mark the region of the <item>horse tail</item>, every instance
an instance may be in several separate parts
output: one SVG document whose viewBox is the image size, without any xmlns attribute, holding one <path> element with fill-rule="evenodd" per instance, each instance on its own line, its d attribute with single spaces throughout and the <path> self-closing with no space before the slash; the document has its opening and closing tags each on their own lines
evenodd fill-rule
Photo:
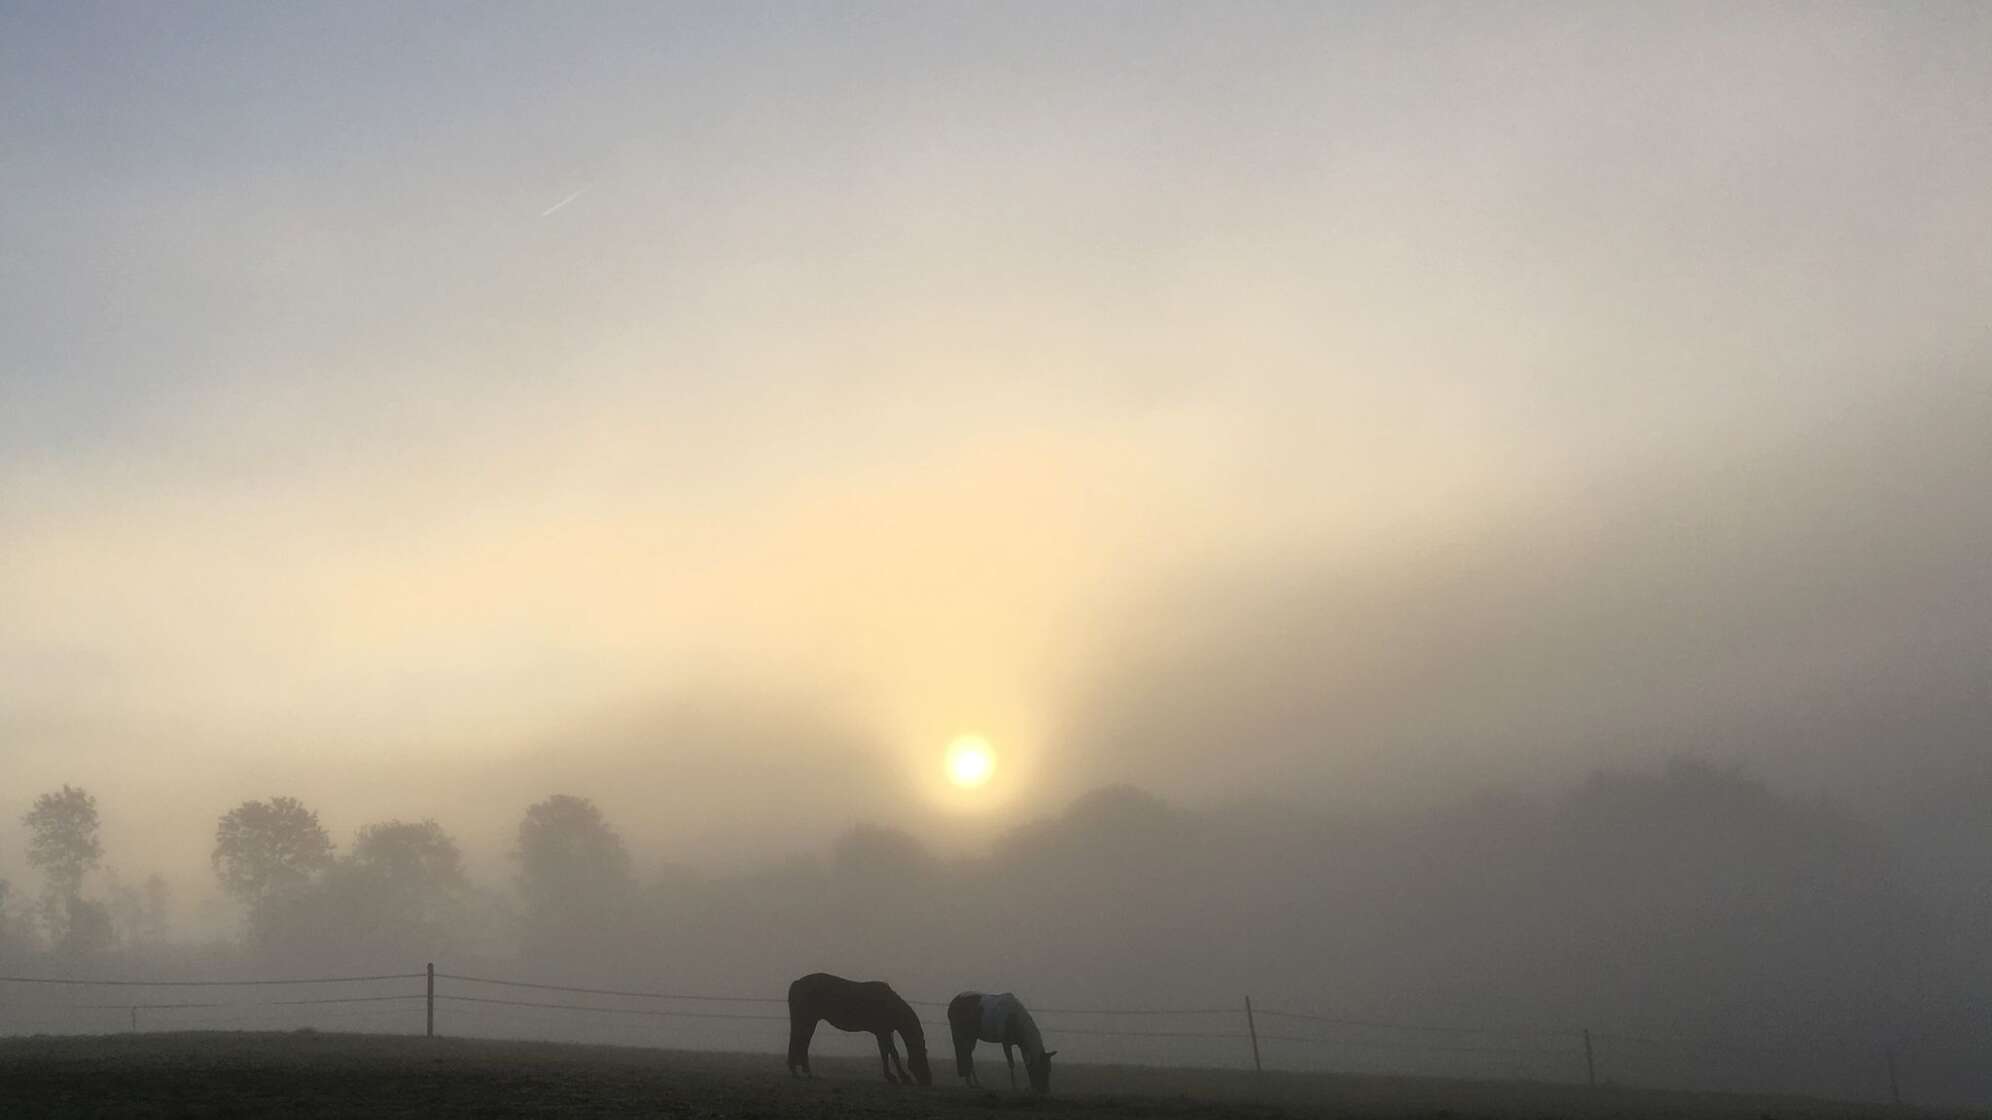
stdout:
<svg viewBox="0 0 1992 1120">
<path fill-rule="evenodd" d="M 973 1080 L 973 1053 L 979 1034 L 981 997 L 979 993 L 965 992 L 952 999 L 948 1006 L 947 1014 L 957 1065 L 957 1077 Z"/>
<path fill-rule="evenodd" d="M 798 979 L 791 984 L 788 993 L 791 1027 L 787 1063 L 792 1074 L 798 1070 L 809 1073 L 808 1050 L 819 1017 L 812 998 L 818 986 L 813 981 L 817 978 L 813 975 Z"/>
</svg>

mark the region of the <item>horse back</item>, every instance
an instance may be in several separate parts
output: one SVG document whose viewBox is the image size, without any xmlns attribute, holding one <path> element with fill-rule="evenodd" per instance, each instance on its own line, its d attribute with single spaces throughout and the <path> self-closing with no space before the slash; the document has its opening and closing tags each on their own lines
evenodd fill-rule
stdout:
<svg viewBox="0 0 1992 1120">
<path fill-rule="evenodd" d="M 831 974 L 818 972 L 806 975 L 793 981 L 788 990 L 788 1002 L 791 1008 L 798 1010 L 819 1002 L 827 992 L 839 985 L 852 983 Z"/>
<path fill-rule="evenodd" d="M 873 1031 L 901 1026 L 910 1018 L 917 1030 L 917 1020 L 908 1004 L 884 981 L 855 981 L 825 973 L 813 973 L 792 982 L 788 999 L 792 1013 L 825 1020 L 844 1031 Z"/>
<path fill-rule="evenodd" d="M 974 1039 L 985 1042 L 1019 1044 L 1031 1025 L 1029 1014 L 1013 993 L 981 993 L 972 991 L 959 994 L 949 1004 L 948 1015 L 951 1031 L 958 1039 Z"/>
</svg>

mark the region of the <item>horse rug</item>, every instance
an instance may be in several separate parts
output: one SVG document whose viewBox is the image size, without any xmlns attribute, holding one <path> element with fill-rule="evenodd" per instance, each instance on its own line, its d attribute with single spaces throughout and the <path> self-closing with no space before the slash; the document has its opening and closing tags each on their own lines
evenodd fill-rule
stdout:
<svg viewBox="0 0 1992 1120">
<path fill-rule="evenodd" d="M 1001 1042 L 1007 1037 L 1012 1021 L 1022 1010 L 1021 1002 L 1011 993 L 985 994 L 980 997 L 980 1021 L 978 1034 L 979 1040 L 989 1042 Z"/>
</svg>

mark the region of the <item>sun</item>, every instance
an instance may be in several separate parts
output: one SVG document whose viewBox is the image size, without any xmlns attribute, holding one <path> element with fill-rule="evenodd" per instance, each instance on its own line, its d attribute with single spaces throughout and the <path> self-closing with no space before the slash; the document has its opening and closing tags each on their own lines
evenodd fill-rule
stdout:
<svg viewBox="0 0 1992 1120">
<path fill-rule="evenodd" d="M 947 748 L 945 766 L 949 780 L 957 787 L 971 789 L 984 785 L 994 773 L 997 757 L 987 740 L 977 735 L 963 735 L 956 738 Z"/>
</svg>

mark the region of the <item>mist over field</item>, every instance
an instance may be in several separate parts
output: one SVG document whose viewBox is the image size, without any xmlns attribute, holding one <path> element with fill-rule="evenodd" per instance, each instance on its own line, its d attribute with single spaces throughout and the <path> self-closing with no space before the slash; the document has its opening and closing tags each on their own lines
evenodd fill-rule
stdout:
<svg viewBox="0 0 1992 1120">
<path fill-rule="evenodd" d="M 874 5 L 0 7 L 0 938 L 0 974 L 83 979 L 454 972 L 579 985 L 774 998 L 810 970 L 886 980 L 922 1002 L 983 988 L 1051 1008 L 1262 1007 L 1364 1022 L 1495 1029 L 1478 1040 L 1353 1029 L 1268 1045 L 1284 1066 L 1579 1080 L 1587 1027 L 1613 1079 L 1887 1098 L 1884 1054 L 1917 1101 L 1992 1104 L 1992 319 L 1992 11 L 1969 5 L 1537 9 L 1501 6 L 1103 3 L 932 8 Z M 1243 1062 L 1227 1039 L 1086 1035 L 1106 1020 L 1045 1016 L 1065 1061 Z M 645 1039 L 759 1049 L 769 1027 L 744 1019 Z M 0 989 L 0 1031 L 40 1027 Z"/>
</svg>

